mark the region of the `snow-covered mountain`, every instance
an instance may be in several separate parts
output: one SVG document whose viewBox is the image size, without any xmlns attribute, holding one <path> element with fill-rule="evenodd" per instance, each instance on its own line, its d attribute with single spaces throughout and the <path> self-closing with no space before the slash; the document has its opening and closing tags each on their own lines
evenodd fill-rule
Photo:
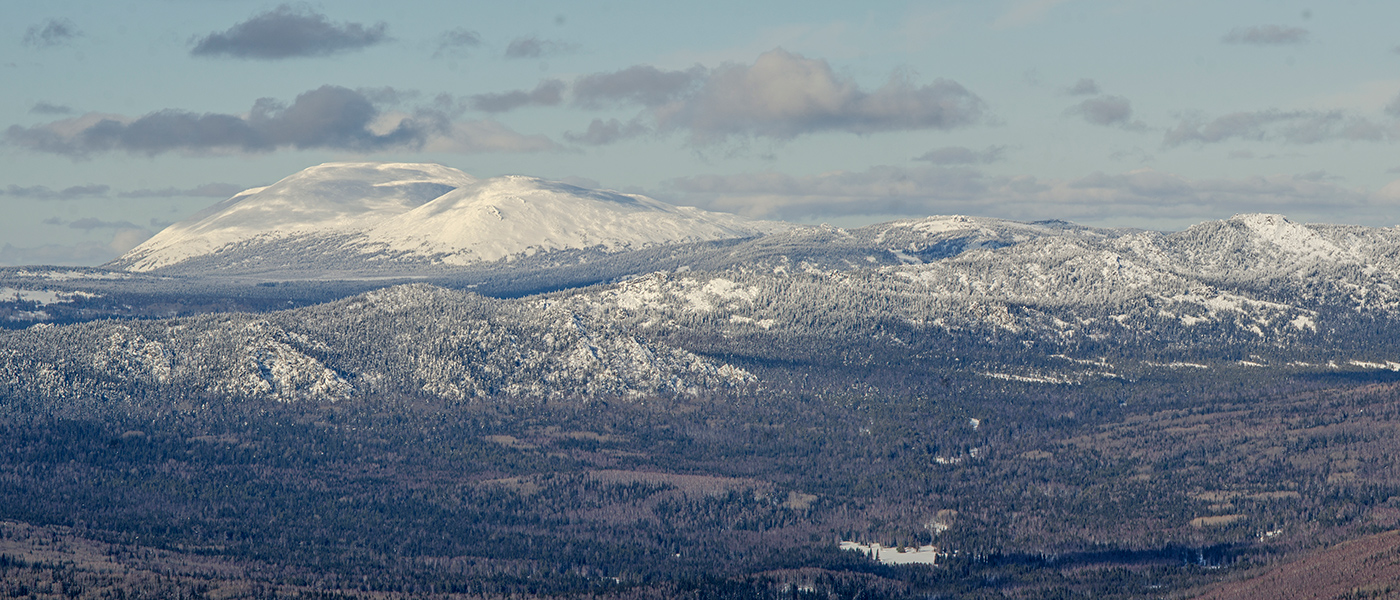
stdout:
<svg viewBox="0 0 1400 600">
<path fill-rule="evenodd" d="M 163 231 L 108 265 L 137 272 L 197 265 L 199 271 L 233 272 L 286 267 L 307 271 L 330 268 L 354 270 L 355 265 L 466 265 L 569 249 L 597 249 L 608 252 L 666 244 L 749 237 L 787 228 L 786 224 L 754 221 L 731 215 L 671 205 L 641 196 L 589 189 L 530 177 L 510 176 L 479 180 L 452 168 L 431 164 L 381 163 L 329 163 L 306 169 L 267 187 L 247 190 Z"/>
<path fill-rule="evenodd" d="M 1089 228 L 1057 221 L 1029 223 L 958 216 L 903 220 L 854 229 L 802 226 L 746 239 L 652 246 L 541 267 L 533 258 L 474 267 L 467 288 L 486 277 L 538 279 L 532 286 L 557 292 L 498 300 L 429 286 L 393 287 L 316 306 L 261 315 L 211 315 L 189 319 L 33 328 L 0 336 L 0 397 L 116 399 L 162 389 L 285 400 L 404 394 L 460 399 L 497 396 L 580 397 L 729 393 L 765 376 L 766 365 L 824 364 L 812 375 L 830 382 L 849 367 L 900 364 L 931 377 L 952 372 L 1032 384 L 1062 384 L 1188 369 L 1400 370 L 1400 228 L 1297 224 L 1279 215 L 1249 214 L 1173 232 Z M 442 256 L 459 229 L 514 209 L 541 223 L 581 214 L 583 223 L 626 218 L 610 204 L 632 206 L 648 217 L 686 212 L 651 208 L 650 201 L 517 178 L 468 183 L 427 201 L 416 192 L 427 177 L 400 175 L 376 201 L 363 194 L 343 221 L 310 218 L 316 226 L 346 221 L 358 237 L 335 238 L 339 247 Z M 16 314 L 39 314 L 35 298 L 76 299 L 87 279 L 64 280 L 64 291 L 34 274 L 22 282 L 0 282 L 15 291 Z M 550 229 L 508 226 L 494 239 L 550 239 Z M 581 232 L 564 236 L 607 248 L 610 237 Z M 550 199 L 563 194 L 574 200 L 570 213 L 556 213 Z M 494 257 L 503 246 L 477 246 L 454 251 Z M 404 223 L 440 220 L 442 228 L 416 232 Z M 197 285 L 200 278 L 173 277 L 170 285 Z M 663 241 L 681 229 L 634 239 Z M 166 279 L 145 278 L 147 295 Z"/>
<path fill-rule="evenodd" d="M 1400 331 L 1400 231 L 1356 226 L 1301 225 L 1278 215 L 1242 215 L 1173 233 L 1083 228 L 1061 223 L 1026 224 L 986 219 L 943 217 L 888 223 L 850 231 L 829 231 L 868 251 L 867 267 L 853 269 L 848 251 L 842 261 L 821 261 L 810 255 L 772 254 L 746 264 L 708 273 L 688 270 L 649 274 L 614 286 L 556 295 L 576 312 L 605 314 L 655 336 L 706 336 L 726 347 L 779 348 L 785 339 L 828 339 L 847 346 L 855 339 L 891 352 L 990 355 L 1004 366 L 1043 362 L 1049 356 L 1077 356 L 1092 363 L 1061 362 L 1067 368 L 1043 381 L 1072 381 L 1069 371 L 1103 371 L 1102 356 L 1132 357 L 1135 365 L 1190 364 L 1400 365 L 1400 349 L 1390 337 Z M 770 245 L 793 231 L 747 243 Z M 894 265 L 877 253 L 878 248 L 900 260 Z"/>
</svg>

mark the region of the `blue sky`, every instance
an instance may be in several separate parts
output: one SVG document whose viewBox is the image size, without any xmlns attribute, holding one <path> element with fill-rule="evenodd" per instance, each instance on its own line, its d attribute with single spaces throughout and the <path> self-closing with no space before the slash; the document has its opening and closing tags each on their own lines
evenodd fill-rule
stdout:
<svg viewBox="0 0 1400 600">
<path fill-rule="evenodd" d="M 806 2 L 342 2 L 284 4 L 242 0 L 94 2 L 9 3 L 0 31 L 0 174 L 0 264 L 101 264 L 158 230 L 246 187 L 268 184 L 308 166 L 334 160 L 436 161 L 478 176 L 526 174 L 646 194 L 666 201 L 765 218 L 857 225 L 905 216 L 968 214 L 1027 220 L 1058 218 L 1094 225 L 1176 229 L 1241 212 L 1277 212 L 1299 221 L 1391 226 L 1400 223 L 1400 51 L 1400 3 L 1378 2 L 1025 0 L 854 4 Z"/>
</svg>

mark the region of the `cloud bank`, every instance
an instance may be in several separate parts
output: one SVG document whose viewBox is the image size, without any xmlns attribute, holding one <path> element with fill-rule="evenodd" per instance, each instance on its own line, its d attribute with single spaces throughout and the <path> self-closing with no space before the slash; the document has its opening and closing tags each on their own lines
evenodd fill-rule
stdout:
<svg viewBox="0 0 1400 600">
<path fill-rule="evenodd" d="M 982 100 L 956 82 L 941 79 L 920 87 L 898 74 L 877 90 L 863 91 L 852 81 L 837 76 L 826 61 L 807 58 L 778 49 L 761 55 L 753 65 L 728 64 L 712 70 L 693 96 L 656 108 L 655 114 L 660 130 L 685 130 L 698 142 L 720 141 L 735 134 L 788 140 L 799 135 L 827 131 L 839 131 L 861 134 L 901 130 L 950 129 L 974 123 L 981 118 L 985 106 Z"/>
<path fill-rule="evenodd" d="M 967 214 L 1024 220 L 1067 219 L 1089 223 L 1132 222 L 1144 227 L 1154 223 L 1187 224 L 1244 212 L 1278 212 L 1335 219 L 1340 215 L 1392 214 L 1400 201 L 1400 195 L 1351 189 L 1317 177 L 1282 175 L 1233 179 L 1192 179 L 1148 168 L 1117 174 L 1098 173 L 1075 179 L 1043 179 L 1027 176 L 991 176 L 974 169 L 934 166 L 915 168 L 878 166 L 862 171 L 836 171 L 801 177 L 772 172 L 688 177 L 670 180 L 665 184 L 676 196 L 677 202 L 757 217 L 801 220 L 859 215 L 904 215 Z"/>
<path fill-rule="evenodd" d="M 363 93 L 337 86 L 325 86 L 300 94 L 290 106 L 269 98 L 259 99 L 246 115 L 193 112 L 170 108 L 134 118 L 94 113 L 31 127 L 12 126 L 3 134 L 6 143 L 29 150 L 81 158 L 103 153 L 121 152 L 151 156 L 173 152 L 200 154 L 220 152 L 262 153 L 282 149 L 325 149 L 365 153 L 389 150 L 418 150 L 429 144 L 459 152 L 512 152 L 550 150 L 558 147 L 544 137 L 521 135 L 495 122 L 453 122 L 449 114 L 429 107 L 410 113 L 383 113 Z"/>
<path fill-rule="evenodd" d="M 243 59 L 274 60 L 301 57 L 323 56 L 365 48 L 388 40 L 386 24 L 382 22 L 369 26 L 357 23 L 332 23 L 325 15 L 304 9 L 299 10 L 284 4 L 268 12 L 256 15 L 222 32 L 212 33 L 198 40 L 190 53 L 195 56 L 224 56 Z"/>
<path fill-rule="evenodd" d="M 867 134 L 890 131 L 945 130 L 971 125 L 981 120 L 987 107 L 980 98 L 956 82 L 941 79 L 920 86 L 898 73 L 876 90 L 864 90 L 851 79 L 838 76 L 827 62 L 776 49 L 760 55 L 753 64 L 728 63 L 713 69 L 698 66 L 687 70 L 667 71 L 648 66 L 636 66 L 616 72 L 586 75 L 575 80 L 572 87 L 573 104 L 587 108 L 639 105 L 645 110 L 633 123 L 645 119 L 656 132 L 686 132 L 694 143 L 713 144 L 735 137 L 762 137 L 783 140 L 820 132 Z M 591 133 L 573 134 L 573 138 L 597 144 L 626 139 L 621 122 L 595 120 L 588 128 Z"/>
</svg>

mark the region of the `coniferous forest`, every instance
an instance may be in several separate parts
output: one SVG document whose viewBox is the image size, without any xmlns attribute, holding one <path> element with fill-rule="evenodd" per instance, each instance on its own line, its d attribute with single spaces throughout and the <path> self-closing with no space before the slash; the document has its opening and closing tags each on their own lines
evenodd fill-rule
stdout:
<svg viewBox="0 0 1400 600">
<path fill-rule="evenodd" d="M 3 270 L 5 330 L 0 336 L 0 598 L 1054 598 L 1269 597 L 1269 590 L 1316 587 L 1359 598 L 1393 596 L 1400 504 L 1396 301 L 1389 271 L 1295 263 L 1284 252 L 1231 262 L 1207 253 L 1241 228 L 1222 224 L 1149 240 L 1185 262 L 1109 254 L 1105 241 L 1053 222 L 1045 239 L 1017 244 L 948 239 L 908 249 L 920 264 L 892 261 L 880 247 L 895 232 L 829 229 L 608 255 L 584 252 L 398 279 L 140 274 L 101 269 Z"/>
</svg>

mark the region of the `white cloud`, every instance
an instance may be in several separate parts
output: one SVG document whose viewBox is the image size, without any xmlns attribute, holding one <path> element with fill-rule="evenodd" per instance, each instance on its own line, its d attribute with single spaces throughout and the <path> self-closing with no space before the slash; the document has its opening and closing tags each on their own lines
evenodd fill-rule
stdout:
<svg viewBox="0 0 1400 600">
<path fill-rule="evenodd" d="M 920 87 L 898 74 L 877 90 L 864 91 L 853 81 L 837 76 L 828 63 L 777 49 L 763 54 L 752 65 L 726 64 L 710 71 L 695 93 L 653 109 L 659 130 L 688 130 L 693 140 L 702 143 L 722 141 L 730 136 L 757 136 L 784 139 L 822 131 L 842 131 L 861 134 L 896 130 L 949 129 L 969 125 L 981 119 L 985 106 L 981 99 L 956 82 L 941 79 Z"/>
</svg>

